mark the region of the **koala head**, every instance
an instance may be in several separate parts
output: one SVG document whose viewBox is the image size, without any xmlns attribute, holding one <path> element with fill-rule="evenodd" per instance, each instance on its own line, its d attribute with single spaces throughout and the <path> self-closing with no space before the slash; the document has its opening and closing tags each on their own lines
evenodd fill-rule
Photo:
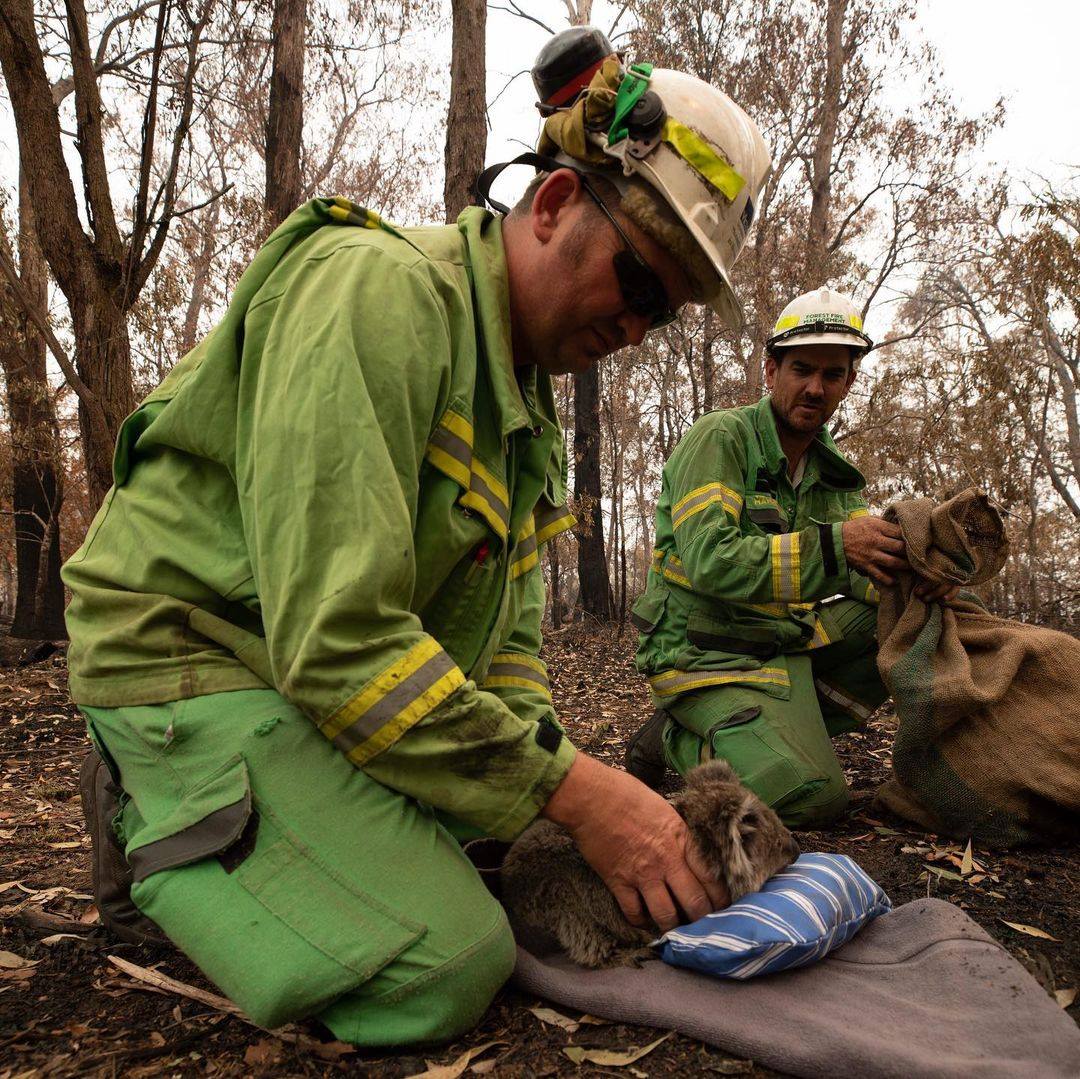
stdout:
<svg viewBox="0 0 1080 1079">
<path fill-rule="evenodd" d="M 743 785 L 727 761 L 715 760 L 696 767 L 687 774 L 685 789 L 673 800 L 676 808 L 686 821 L 711 873 L 726 883 L 733 902 L 746 894 L 759 890 L 767 879 L 796 859 L 800 852 L 797 842 L 775 812 Z"/>
</svg>

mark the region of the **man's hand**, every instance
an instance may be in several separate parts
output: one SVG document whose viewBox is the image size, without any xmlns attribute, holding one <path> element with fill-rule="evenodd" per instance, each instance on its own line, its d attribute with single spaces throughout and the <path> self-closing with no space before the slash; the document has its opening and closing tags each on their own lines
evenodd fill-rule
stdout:
<svg viewBox="0 0 1080 1079">
<path fill-rule="evenodd" d="M 917 596 L 927 603 L 938 601 L 947 603 L 953 600 L 960 590 L 960 586 L 947 583 L 936 583 L 921 578 L 919 583 L 914 590 Z"/>
<path fill-rule="evenodd" d="M 895 583 L 895 573 L 910 569 L 905 556 L 905 549 L 900 526 L 876 516 L 865 516 L 843 523 L 842 536 L 845 556 L 848 563 L 880 584 L 891 585 Z"/>
<path fill-rule="evenodd" d="M 710 878 L 692 842 L 687 825 L 669 803 L 630 775 L 606 766 L 579 752 L 572 767 L 541 813 L 569 830 L 582 854 L 615 897 L 628 921 L 641 928 L 647 925 L 646 912 L 661 930 L 668 930 L 688 920 L 693 921 L 731 902 L 724 884 Z"/>
</svg>

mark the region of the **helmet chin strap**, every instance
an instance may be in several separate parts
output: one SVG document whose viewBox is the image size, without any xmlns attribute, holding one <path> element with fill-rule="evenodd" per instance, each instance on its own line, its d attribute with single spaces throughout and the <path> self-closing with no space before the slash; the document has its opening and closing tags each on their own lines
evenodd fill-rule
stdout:
<svg viewBox="0 0 1080 1079">
<path fill-rule="evenodd" d="M 561 169 L 569 169 L 581 177 L 595 176 L 603 178 L 616 188 L 621 196 L 626 194 L 628 182 L 619 169 L 602 170 L 582 167 L 581 163 L 561 152 L 555 156 L 544 155 L 530 151 L 522 154 L 510 161 L 500 163 L 487 167 L 475 180 L 471 191 L 475 204 L 479 206 L 489 206 L 498 213 L 505 215 L 510 212 L 510 208 L 490 196 L 491 186 L 506 168 L 515 165 L 532 165 L 537 171 L 552 172 Z"/>
<path fill-rule="evenodd" d="M 482 207 L 486 205 L 502 215 L 509 214 L 510 208 L 490 196 L 490 187 L 506 168 L 518 164 L 531 165 L 539 171 L 551 172 L 563 168 L 570 168 L 581 175 L 581 170 L 571 165 L 560 162 L 553 158 L 530 151 L 522 154 L 510 161 L 499 163 L 488 167 L 477 177 L 472 186 L 472 193 L 475 204 Z"/>
</svg>

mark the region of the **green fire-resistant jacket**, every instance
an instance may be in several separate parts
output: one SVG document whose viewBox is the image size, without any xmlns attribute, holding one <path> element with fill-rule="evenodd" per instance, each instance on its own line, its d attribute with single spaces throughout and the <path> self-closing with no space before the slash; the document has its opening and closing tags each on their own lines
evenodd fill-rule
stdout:
<svg viewBox="0 0 1080 1079">
<path fill-rule="evenodd" d="M 686 692 L 723 684 L 755 685 L 784 698 L 791 684 L 783 654 L 820 647 L 838 638 L 826 609 L 814 611 L 814 602 L 840 593 L 874 603 L 879 597 L 868 580 L 847 567 L 841 534 L 842 522 L 867 514 L 862 476 L 840 453 L 826 430 L 813 442 L 799 488 L 792 488 L 768 396 L 754 405 L 707 413 L 695 423 L 665 464 L 656 516 L 656 545 L 646 593 L 634 604 L 633 619 L 641 632 L 636 665 L 648 678 L 655 701 L 660 705 Z"/>
<path fill-rule="evenodd" d="M 574 751 L 555 723 L 545 666 L 538 658 L 544 593 L 538 546 L 574 522 L 565 507 L 565 455 L 550 382 L 531 368 L 518 383 L 512 363 L 506 267 L 499 220 L 475 208 L 464 211 L 456 226 L 398 230 L 345 200 L 317 200 L 297 210 L 275 231 L 241 278 L 225 317 L 123 424 L 114 458 L 114 485 L 63 576 L 73 596 L 69 611 L 71 692 L 78 704 L 103 707 L 159 703 L 230 690 L 273 687 L 305 713 L 348 759 L 380 781 L 500 837 L 512 837 L 531 820 L 569 769 Z"/>
</svg>

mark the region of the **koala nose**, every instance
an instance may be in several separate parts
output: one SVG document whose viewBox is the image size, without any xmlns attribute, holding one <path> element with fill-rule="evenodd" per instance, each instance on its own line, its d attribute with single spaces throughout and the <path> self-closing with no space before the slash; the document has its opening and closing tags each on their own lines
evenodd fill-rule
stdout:
<svg viewBox="0 0 1080 1079">
<path fill-rule="evenodd" d="M 795 838 L 792 835 L 789 839 L 787 846 L 787 853 L 791 860 L 792 861 L 796 860 L 801 854 L 801 849 Z"/>
</svg>

